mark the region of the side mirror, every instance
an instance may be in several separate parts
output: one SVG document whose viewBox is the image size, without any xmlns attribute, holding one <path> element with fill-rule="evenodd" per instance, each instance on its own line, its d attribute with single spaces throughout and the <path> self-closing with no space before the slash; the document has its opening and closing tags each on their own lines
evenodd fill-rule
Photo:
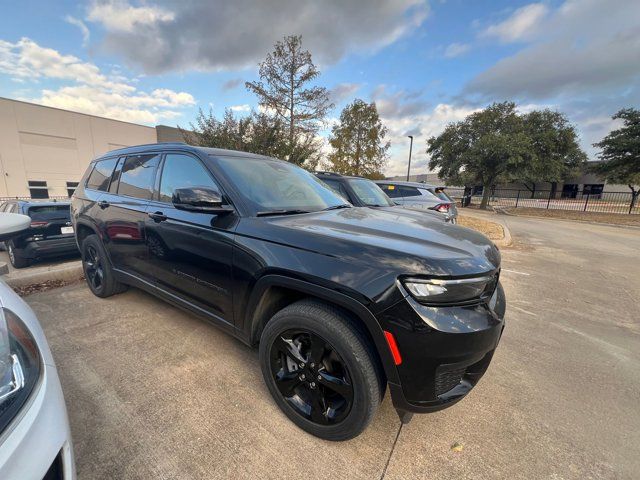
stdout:
<svg viewBox="0 0 640 480">
<path fill-rule="evenodd" d="M 218 192 L 207 187 L 191 187 L 187 188 L 181 188 L 175 189 L 172 198 L 173 205 L 178 209 L 204 213 L 223 214 L 233 212 L 232 208 L 223 206 L 221 194 Z"/>
<path fill-rule="evenodd" d="M 28 216 L 20 214 L 8 213 L 0 212 L 0 241 L 7 241 L 21 234 L 30 228 L 31 218 Z"/>
</svg>

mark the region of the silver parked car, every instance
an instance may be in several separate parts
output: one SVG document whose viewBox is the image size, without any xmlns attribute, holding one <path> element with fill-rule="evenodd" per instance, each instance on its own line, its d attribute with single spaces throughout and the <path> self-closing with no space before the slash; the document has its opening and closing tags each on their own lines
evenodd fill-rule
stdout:
<svg viewBox="0 0 640 480">
<path fill-rule="evenodd" d="M 0 479 L 40 480 L 44 479 L 71 480 L 75 478 L 75 471 L 70 430 L 65 403 L 56 367 L 42 329 L 33 311 L 10 287 L 0 280 Z M 31 220 L 28 216 L 0 212 L 0 240 L 7 240 L 29 228 Z"/>
<path fill-rule="evenodd" d="M 454 200 L 445 193 L 445 187 L 440 187 L 418 182 L 409 182 L 385 180 L 375 181 L 385 193 L 395 202 L 408 208 L 416 209 L 428 209 L 439 212 L 447 217 L 452 223 L 456 223 L 458 214 L 457 208 Z"/>
</svg>

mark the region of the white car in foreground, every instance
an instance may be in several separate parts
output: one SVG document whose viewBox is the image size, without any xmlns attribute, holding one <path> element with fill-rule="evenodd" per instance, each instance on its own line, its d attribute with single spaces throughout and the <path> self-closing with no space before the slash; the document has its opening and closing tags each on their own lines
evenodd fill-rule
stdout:
<svg viewBox="0 0 640 480">
<path fill-rule="evenodd" d="M 75 469 L 68 417 L 60 383 L 55 365 L 43 331 L 33 311 L 13 290 L 0 280 L 0 480 L 66 480 L 75 478 Z M 23 230 L 20 226 L 31 222 L 28 216 L 0 213 L 0 241 L 10 238 L 11 234 Z"/>
</svg>

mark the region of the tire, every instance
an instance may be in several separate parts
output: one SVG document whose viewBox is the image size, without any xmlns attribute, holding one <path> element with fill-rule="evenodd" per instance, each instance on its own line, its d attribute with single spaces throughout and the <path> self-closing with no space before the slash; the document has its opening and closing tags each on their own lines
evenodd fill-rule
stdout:
<svg viewBox="0 0 640 480">
<path fill-rule="evenodd" d="M 95 233 L 86 237 L 82 243 L 81 253 L 82 255 L 82 265 L 85 278 L 90 289 L 94 295 L 103 298 L 109 297 L 115 294 L 123 292 L 128 288 L 128 286 L 116 280 L 112 267 L 101 241 Z"/>
<path fill-rule="evenodd" d="M 31 260 L 24 257 L 20 255 L 20 250 L 16 249 L 12 241 L 6 243 L 7 248 L 7 252 L 12 266 L 17 269 L 29 267 L 32 263 Z"/>
<path fill-rule="evenodd" d="M 296 425 L 311 434 L 324 439 L 334 441 L 348 440 L 357 436 L 365 429 L 373 417 L 380 403 L 384 387 L 374 359 L 365 339 L 351 323 L 342 311 L 330 305 L 314 300 L 303 300 L 288 306 L 276 313 L 266 325 L 261 336 L 259 348 L 259 358 L 264 379 L 270 392 L 278 406 Z"/>
</svg>

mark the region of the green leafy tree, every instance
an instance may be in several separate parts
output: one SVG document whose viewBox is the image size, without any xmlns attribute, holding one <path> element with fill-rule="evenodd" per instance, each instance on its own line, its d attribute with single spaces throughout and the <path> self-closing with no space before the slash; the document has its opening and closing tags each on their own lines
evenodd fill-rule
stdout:
<svg viewBox="0 0 640 480">
<path fill-rule="evenodd" d="M 333 150 L 328 158 L 332 170 L 341 174 L 371 177 L 379 177 L 388 157 L 387 152 L 390 146 L 389 142 L 385 140 L 387 129 L 380 119 L 375 103 L 367 103 L 360 99 L 356 99 L 344 108 L 340 116 L 340 123 L 332 127 L 332 135 L 329 142 Z"/>
<path fill-rule="evenodd" d="M 243 150 L 245 143 L 245 139 L 251 122 L 251 118 L 239 118 L 234 115 L 233 111 L 226 109 L 222 120 L 216 119 L 211 110 L 206 114 L 200 109 L 195 122 L 190 124 L 191 131 L 182 130 L 182 134 L 187 143 L 203 146 L 235 150 Z"/>
<path fill-rule="evenodd" d="M 491 187 L 500 181 L 506 181 L 517 171 L 532 161 L 534 154 L 532 150 L 532 142 L 525 130 L 523 118 L 517 113 L 515 104 L 511 102 L 493 104 L 482 111 L 471 114 L 465 120 L 449 124 L 439 136 L 429 138 L 427 152 L 430 156 L 429 169 L 439 169 L 439 175 L 449 182 L 461 184 L 480 184 L 484 187 L 481 208 L 487 209 Z"/>
<path fill-rule="evenodd" d="M 264 62 L 259 64 L 259 81 L 245 83 L 246 88 L 258 97 L 259 105 L 268 113 L 273 115 L 285 124 L 287 135 L 286 150 L 282 158 L 299 165 L 303 165 L 309 168 L 315 166 L 320 156 L 322 145 L 316 134 L 323 123 L 327 113 L 333 106 L 329 99 L 327 88 L 310 85 L 320 74 L 313 62 L 310 52 L 302 49 L 302 36 L 288 36 L 275 44 L 274 51 L 268 54 Z"/>
<path fill-rule="evenodd" d="M 252 111 L 248 116 L 236 116 L 231 110 L 227 109 L 222 119 L 217 119 L 210 110 L 208 114 L 200 110 L 195 123 L 190 124 L 191 130 L 180 129 L 186 142 L 194 145 L 244 151 L 278 158 L 282 158 L 287 146 L 285 124 L 278 119 L 261 112 Z"/>
<path fill-rule="evenodd" d="M 574 126 L 570 123 L 564 114 L 559 112 L 545 109 L 543 110 L 535 110 L 523 116 L 524 124 L 531 141 L 531 146 L 536 158 L 522 170 L 514 175 L 514 179 L 521 180 L 527 187 L 526 182 L 531 182 L 531 193 L 533 199 L 536 182 L 550 182 L 553 196 L 557 187 L 557 182 L 576 174 L 587 159 L 586 155 L 579 145 L 577 133 Z"/>
<path fill-rule="evenodd" d="M 586 158 L 585 153 L 580 149 L 575 129 L 562 113 L 547 110 L 535 111 L 525 114 L 518 113 L 514 102 L 493 103 L 482 111 L 469 115 L 465 120 L 448 125 L 440 136 L 429 138 L 427 153 L 432 157 L 428 166 L 432 169 L 440 168 L 440 174 L 445 180 L 466 185 L 480 183 L 483 187 L 482 209 L 487 208 L 491 188 L 501 182 L 520 181 L 533 183 L 543 181 L 555 183 L 576 171 Z"/>
<path fill-rule="evenodd" d="M 612 131 L 599 142 L 593 145 L 601 150 L 598 156 L 602 161 L 590 168 L 593 172 L 603 177 L 608 181 L 614 183 L 627 184 L 632 193 L 632 198 L 630 210 L 634 208 L 640 195 L 640 110 L 628 108 L 617 112 L 612 118 L 623 120 L 623 127 Z"/>
</svg>

